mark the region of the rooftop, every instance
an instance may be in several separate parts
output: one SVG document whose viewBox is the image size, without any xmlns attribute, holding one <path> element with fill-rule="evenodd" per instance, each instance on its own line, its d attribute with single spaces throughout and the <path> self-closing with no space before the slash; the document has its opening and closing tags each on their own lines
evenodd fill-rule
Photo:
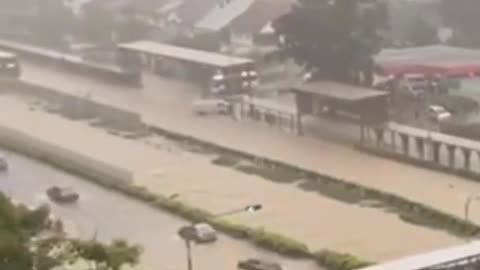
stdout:
<svg viewBox="0 0 480 270">
<path fill-rule="evenodd" d="M 293 91 L 311 93 L 323 96 L 330 98 L 348 101 L 360 101 L 366 99 L 382 96 L 386 96 L 387 93 L 373 89 L 346 84 L 329 81 L 315 81 L 311 82 L 303 83 L 294 87 Z"/>
<path fill-rule="evenodd" d="M 476 241 L 468 244 L 435 251 L 404 258 L 381 264 L 376 265 L 360 269 L 361 270 L 410 270 L 435 269 L 433 267 L 471 257 L 480 255 L 480 242 Z"/>
<path fill-rule="evenodd" d="M 442 45 L 435 45 L 431 46 L 417 47 L 412 48 L 398 49 L 388 49 L 384 50 L 375 57 L 376 62 L 381 65 L 421 65 L 444 66 L 450 67 L 455 66 L 472 64 L 480 64 L 480 50 L 476 50 Z"/>
<path fill-rule="evenodd" d="M 117 45 L 120 48 L 152 54 L 159 56 L 167 57 L 188 62 L 192 62 L 200 64 L 203 64 L 215 67 L 226 67 L 253 63 L 252 59 L 229 56 L 222 54 L 187 48 L 149 41 L 139 41 L 135 42 Z"/>
</svg>

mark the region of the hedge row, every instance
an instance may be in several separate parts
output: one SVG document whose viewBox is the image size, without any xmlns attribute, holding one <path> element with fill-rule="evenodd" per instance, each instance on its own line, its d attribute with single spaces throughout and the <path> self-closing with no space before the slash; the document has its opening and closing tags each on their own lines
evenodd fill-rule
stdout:
<svg viewBox="0 0 480 270">
<path fill-rule="evenodd" d="M 294 174 L 301 175 L 303 179 L 307 179 L 324 183 L 329 183 L 343 187 L 343 189 L 349 191 L 352 196 L 358 196 L 363 200 L 369 200 L 381 202 L 387 208 L 394 209 L 404 221 L 436 229 L 440 229 L 458 237 L 467 238 L 480 234 L 480 226 L 453 215 L 440 211 L 429 206 L 406 199 L 397 195 L 378 190 L 320 173 L 293 165 L 263 157 L 256 156 L 252 154 L 239 150 L 235 150 L 189 136 L 176 133 L 157 127 L 150 126 L 149 128 L 157 134 L 185 145 L 193 145 L 197 148 L 209 153 L 214 152 L 220 155 L 229 155 L 236 159 L 243 159 L 262 166 L 266 166 L 270 168 L 277 168 L 284 171 L 289 171 Z"/>
<path fill-rule="evenodd" d="M 314 256 L 316 261 L 319 265 L 328 269 L 343 270 L 348 270 L 357 269 L 369 266 L 373 264 L 372 262 L 362 261 L 355 257 L 348 254 L 335 252 L 330 250 L 324 250 L 315 253 Z"/>
<path fill-rule="evenodd" d="M 16 152 L 49 164 L 59 169 L 82 177 L 87 180 L 99 185 L 104 188 L 119 192 L 127 197 L 144 202 L 153 207 L 163 211 L 167 211 L 192 222 L 207 222 L 220 231 L 235 238 L 247 240 L 261 248 L 287 256 L 297 258 L 313 258 L 321 266 L 331 270 L 352 270 L 356 268 L 345 268 L 344 262 L 352 260 L 360 262 L 360 260 L 351 255 L 333 252 L 326 254 L 321 252 L 313 253 L 310 251 L 306 244 L 300 242 L 280 234 L 266 231 L 261 228 L 253 228 L 226 220 L 216 219 L 212 218 L 212 214 L 208 212 L 185 204 L 179 201 L 173 200 L 169 200 L 161 195 L 155 194 L 143 187 L 135 186 L 131 184 L 113 179 L 107 178 L 103 175 L 99 175 L 94 172 L 79 171 L 74 165 L 65 162 L 61 159 L 40 153 L 27 145 L 17 145 L 6 143 L 0 139 L 0 147 Z M 329 261 L 328 265 L 322 262 Z M 338 265 L 334 263 L 338 261 Z"/>
</svg>

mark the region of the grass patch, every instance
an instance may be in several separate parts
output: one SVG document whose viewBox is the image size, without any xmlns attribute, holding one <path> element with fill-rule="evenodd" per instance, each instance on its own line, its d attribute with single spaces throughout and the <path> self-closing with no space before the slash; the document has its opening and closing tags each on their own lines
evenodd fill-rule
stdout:
<svg viewBox="0 0 480 270">
<path fill-rule="evenodd" d="M 346 203 L 351 204 L 359 204 L 366 199 L 365 193 L 364 193 L 359 190 L 355 190 L 347 189 L 344 185 L 337 183 L 328 182 L 322 181 L 316 181 L 308 180 L 301 183 L 297 186 L 308 192 L 315 192 L 323 196 Z"/>
<path fill-rule="evenodd" d="M 366 261 L 361 260 L 349 254 L 336 252 L 331 250 L 323 250 L 314 253 L 314 258 L 318 265 L 331 270 L 352 270 L 361 268 L 369 266 L 373 264 L 372 262 Z"/>
<path fill-rule="evenodd" d="M 235 167 L 235 169 L 242 172 L 247 174 L 259 176 L 263 178 L 274 182 L 285 183 L 292 183 L 298 180 L 303 176 L 297 173 L 287 169 L 279 167 L 264 165 L 252 165 L 246 164 L 248 165 L 240 165 Z"/>
<path fill-rule="evenodd" d="M 233 167 L 237 165 L 237 164 L 241 162 L 241 159 L 228 155 L 221 155 L 216 158 L 212 160 L 212 163 L 219 166 L 229 167 Z"/>
</svg>

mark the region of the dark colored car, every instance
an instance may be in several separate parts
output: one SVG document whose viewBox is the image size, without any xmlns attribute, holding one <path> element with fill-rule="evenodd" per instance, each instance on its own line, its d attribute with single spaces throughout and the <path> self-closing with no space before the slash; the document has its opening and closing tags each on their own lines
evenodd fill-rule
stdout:
<svg viewBox="0 0 480 270">
<path fill-rule="evenodd" d="M 239 261 L 237 265 L 238 269 L 247 270 L 282 270 L 280 264 L 259 259 L 248 259 L 240 261 Z"/>
<path fill-rule="evenodd" d="M 77 202 L 79 198 L 79 194 L 72 190 L 70 189 L 57 187 L 56 186 L 49 188 L 46 192 L 48 197 L 53 201 L 57 203 L 73 203 Z"/>
</svg>

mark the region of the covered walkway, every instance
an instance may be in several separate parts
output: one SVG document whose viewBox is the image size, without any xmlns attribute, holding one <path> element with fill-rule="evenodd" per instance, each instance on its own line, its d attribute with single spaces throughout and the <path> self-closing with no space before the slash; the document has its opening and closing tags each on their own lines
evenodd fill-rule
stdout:
<svg viewBox="0 0 480 270">
<path fill-rule="evenodd" d="M 449 248 L 434 251 L 404 258 L 360 269 L 358 270 L 435 270 L 453 270 L 476 269 L 480 266 L 480 242 L 478 241 L 477 241 Z"/>
</svg>

